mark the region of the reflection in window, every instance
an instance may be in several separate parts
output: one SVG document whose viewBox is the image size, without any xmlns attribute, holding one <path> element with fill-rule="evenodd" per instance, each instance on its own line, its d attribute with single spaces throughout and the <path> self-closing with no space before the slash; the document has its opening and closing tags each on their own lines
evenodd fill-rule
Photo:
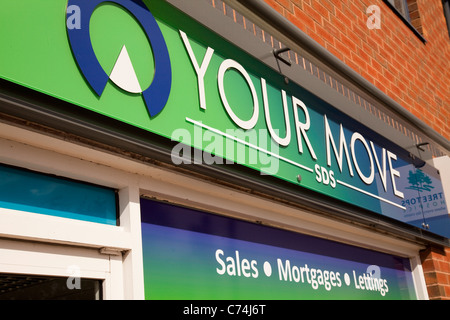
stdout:
<svg viewBox="0 0 450 320">
<path fill-rule="evenodd" d="M 407 0 L 388 0 L 388 1 L 406 20 L 410 21 L 410 19 L 408 7 Z"/>
<path fill-rule="evenodd" d="M 29 275 L 9 274 L 0 274 L 0 300 L 98 300 L 102 299 L 102 286 L 100 280 L 86 279 L 79 279 L 78 286 L 68 286 L 68 279 L 60 277 L 50 277 Z"/>
</svg>

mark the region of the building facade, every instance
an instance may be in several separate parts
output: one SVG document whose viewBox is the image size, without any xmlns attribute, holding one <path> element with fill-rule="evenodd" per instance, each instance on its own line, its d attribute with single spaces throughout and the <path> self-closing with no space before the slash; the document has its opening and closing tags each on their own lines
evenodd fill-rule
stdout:
<svg viewBox="0 0 450 320">
<path fill-rule="evenodd" d="M 446 139 L 448 139 L 450 131 L 448 126 L 450 98 L 449 77 L 450 46 L 449 37 L 449 1 L 436 1 L 402 0 L 400 1 L 265 1 L 274 9 L 343 62 Z M 448 265 L 448 249 L 429 249 L 421 254 L 426 266 L 427 284 L 431 298 L 449 298 Z"/>
<path fill-rule="evenodd" d="M 49 2 L 1 1 L 0 36 L 4 45 L 0 57 L 0 299 L 286 299 L 448 299 L 450 295 L 450 212 L 446 202 L 450 195 L 449 153 L 450 47 L 448 0 L 365 1 L 155 0 L 57 0 Z M 256 304 L 249 310 L 225 309 L 229 314 L 264 312 Z M 179 312 L 196 313 L 192 306 Z"/>
<path fill-rule="evenodd" d="M 449 3 L 445 1 L 400 1 L 267 1 L 273 8 L 326 49 L 382 91 L 431 127 L 441 135 L 448 139 L 449 135 L 448 120 L 449 89 L 447 68 L 449 57 L 448 27 L 445 8 Z"/>
</svg>

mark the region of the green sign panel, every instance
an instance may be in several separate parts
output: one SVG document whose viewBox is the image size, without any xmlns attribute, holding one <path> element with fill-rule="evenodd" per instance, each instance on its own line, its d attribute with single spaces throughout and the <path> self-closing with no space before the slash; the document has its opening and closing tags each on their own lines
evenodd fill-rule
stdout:
<svg viewBox="0 0 450 320">
<path fill-rule="evenodd" d="M 417 176 L 416 170 L 403 150 L 347 116 L 293 82 L 286 84 L 283 76 L 163 1 L 138 1 L 120 0 L 110 1 L 56 0 L 41 2 L 27 0 L 23 1 L 3 1 L 0 16 L 0 38 L 3 45 L 0 54 L 0 77 L 173 140 L 179 142 L 173 149 L 172 159 L 175 164 L 190 162 L 195 148 L 204 151 L 198 161 L 225 165 L 229 162 L 240 163 L 265 175 L 272 175 L 297 185 L 300 191 L 305 188 L 411 224 L 411 217 L 404 219 L 408 209 L 406 199 L 409 176 L 403 172 L 410 171 Z M 430 173 L 437 191 L 442 189 L 438 174 Z M 448 214 L 440 216 L 439 224 L 449 225 Z M 425 217 L 422 211 L 415 221 L 419 226 Z"/>
</svg>

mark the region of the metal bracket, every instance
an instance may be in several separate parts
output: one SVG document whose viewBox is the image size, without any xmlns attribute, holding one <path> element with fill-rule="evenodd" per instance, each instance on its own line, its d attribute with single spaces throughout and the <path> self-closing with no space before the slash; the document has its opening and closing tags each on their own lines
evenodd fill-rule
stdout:
<svg viewBox="0 0 450 320">
<path fill-rule="evenodd" d="M 273 54 L 276 59 L 277 64 L 279 71 L 280 74 L 283 74 L 280 66 L 279 61 L 281 61 L 287 65 L 290 66 L 292 65 L 291 61 L 288 60 L 281 56 L 281 54 L 290 50 L 291 49 L 286 47 L 284 48 L 273 50 Z M 285 81 L 287 85 L 289 83 L 289 79 L 285 76 Z"/>
<path fill-rule="evenodd" d="M 430 228 L 429 224 L 424 222 L 423 221 L 422 226 L 423 228 L 427 230 L 431 229 Z"/>
<path fill-rule="evenodd" d="M 429 142 L 425 142 L 421 143 L 416 145 L 416 146 L 419 150 L 424 151 L 425 151 L 422 147 L 422 146 L 429 145 Z"/>
<path fill-rule="evenodd" d="M 276 51 L 274 48 L 273 53 L 275 57 L 276 58 L 284 63 L 289 66 L 293 65 L 292 64 L 291 61 L 287 60 L 283 57 L 280 55 L 285 52 L 290 51 L 290 48 L 286 48 L 288 47 L 284 48 L 278 49 Z"/>
<path fill-rule="evenodd" d="M 421 151 L 424 152 L 426 152 L 426 150 L 421 147 L 428 145 L 429 145 L 429 142 L 425 142 L 417 144 L 414 146 L 417 148 L 419 157 L 414 156 L 411 152 L 410 157 L 412 158 L 414 166 L 417 168 L 419 168 L 423 167 L 426 163 L 426 161 L 422 159 L 421 155 Z"/>
</svg>

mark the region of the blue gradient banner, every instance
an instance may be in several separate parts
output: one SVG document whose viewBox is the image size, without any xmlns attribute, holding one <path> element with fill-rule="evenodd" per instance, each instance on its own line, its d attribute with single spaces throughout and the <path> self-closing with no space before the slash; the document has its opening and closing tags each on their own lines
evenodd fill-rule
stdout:
<svg viewBox="0 0 450 320">
<path fill-rule="evenodd" d="M 409 259 L 407 259 L 327 240 L 254 224 L 141 198 L 142 238 L 144 265 L 145 291 L 146 299 L 267 299 L 275 300 L 316 299 L 367 299 L 371 300 L 416 299 Z"/>
</svg>

